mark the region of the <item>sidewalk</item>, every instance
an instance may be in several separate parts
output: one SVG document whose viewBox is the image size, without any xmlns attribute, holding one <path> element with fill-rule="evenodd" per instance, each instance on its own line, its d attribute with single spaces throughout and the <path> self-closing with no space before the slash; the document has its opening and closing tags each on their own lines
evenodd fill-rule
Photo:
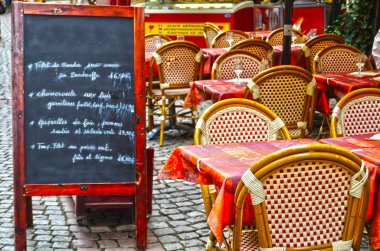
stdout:
<svg viewBox="0 0 380 251">
<path fill-rule="evenodd" d="M 90 210 L 84 219 L 76 219 L 74 212 L 74 206 L 72 198 L 68 196 L 61 197 L 33 197 L 34 228 L 28 230 L 28 250 L 39 250 L 43 251 L 54 250 L 77 250 L 81 251 L 104 250 L 110 251 L 135 250 L 134 227 L 131 223 L 131 211 L 127 209 Z M 153 194 L 153 214 L 148 223 L 148 250 L 156 251 L 167 250 L 203 250 L 208 236 L 208 230 L 199 186 L 191 183 L 178 181 L 154 181 Z M 13 207 L 12 125 L 11 108 L 11 14 L 0 15 L 1 28 L 0 51 L 0 199 L 0 250 L 14 250 Z M 147 141 L 147 146 L 152 146 L 155 150 L 154 167 L 156 176 L 158 171 L 163 165 L 170 154 L 177 145 L 185 145 L 192 144 L 192 136 L 175 136 L 165 135 L 165 143 L 163 147 L 158 147 L 158 139 Z"/>
</svg>

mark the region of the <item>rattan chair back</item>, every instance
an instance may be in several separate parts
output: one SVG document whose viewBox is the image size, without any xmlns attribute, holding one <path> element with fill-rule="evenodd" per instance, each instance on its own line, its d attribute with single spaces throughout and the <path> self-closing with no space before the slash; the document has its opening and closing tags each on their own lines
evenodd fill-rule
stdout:
<svg viewBox="0 0 380 251">
<path fill-rule="evenodd" d="M 266 141 L 279 139 L 290 139 L 290 135 L 286 127 L 276 114 L 271 111 L 266 107 L 256 102 L 247 99 L 235 98 L 220 101 L 214 104 L 207 109 L 198 120 L 194 133 L 194 145 L 201 145 L 231 143 L 262 141 Z M 216 197 L 216 190 L 214 185 L 201 185 L 201 190 L 207 217 L 211 210 Z M 215 237 L 211 231 L 207 245 L 209 249 L 214 248 L 215 241 Z M 226 246 L 230 246 L 229 242 L 225 241 Z M 244 238 L 248 238 L 247 234 Z"/>
<path fill-rule="evenodd" d="M 283 45 L 283 28 L 279 28 L 274 30 L 268 35 L 266 41 L 273 46 L 279 45 Z M 292 30 L 292 31 L 296 37 L 296 38 L 294 42 L 296 44 L 305 43 L 307 40 L 306 36 L 302 34 L 303 33 L 297 30 L 293 29 Z"/>
<path fill-rule="evenodd" d="M 218 34 L 213 40 L 211 46 L 213 48 L 227 48 L 229 47 L 229 43 L 226 40 L 226 32 L 228 31 L 226 31 Z M 249 35 L 242 31 L 238 30 L 230 30 L 227 32 L 233 32 L 234 41 L 232 42 L 232 46 L 241 41 L 245 40 L 249 38 Z"/>
<path fill-rule="evenodd" d="M 301 66 L 301 61 L 305 59 L 306 64 L 306 68 L 309 72 L 314 73 L 313 70 L 313 64 L 315 56 L 318 52 L 327 47 L 329 47 L 338 44 L 345 44 L 345 42 L 344 38 L 338 35 L 332 34 L 321 34 L 307 41 L 301 49 L 300 53 L 298 55 L 297 65 Z"/>
<path fill-rule="evenodd" d="M 248 39 L 240 42 L 236 44 L 231 47 L 231 50 L 240 49 L 246 50 L 256 54 L 257 55 L 263 58 L 273 61 L 273 48 L 270 44 L 265 41 L 258 39 Z"/>
<path fill-rule="evenodd" d="M 218 34 L 222 32 L 217 25 L 214 24 L 209 22 L 206 22 L 203 27 L 203 33 L 205 40 L 207 48 L 211 48 L 211 45 L 213 40 Z"/>
<path fill-rule="evenodd" d="M 312 73 L 333 73 L 354 72 L 358 70 L 354 60 L 355 55 L 362 52 L 358 49 L 352 46 L 344 44 L 337 44 L 323 49 L 317 53 L 314 59 L 313 64 Z M 370 62 L 367 57 L 364 67 L 364 70 L 373 70 L 372 66 Z"/>
<path fill-rule="evenodd" d="M 270 248 L 275 247 L 280 250 L 300 248 L 300 250 L 351 250 L 349 249 L 360 250 L 360 244 L 365 222 L 365 215 L 368 204 L 369 193 L 368 170 L 361 159 L 349 151 L 340 147 L 322 144 L 313 144 L 309 145 L 301 145 L 276 152 L 255 163 L 243 176 L 237 187 L 235 195 L 236 214 L 235 218 L 233 250 L 242 250 L 240 241 L 244 203 L 248 194 L 250 194 L 254 210 L 259 239 L 260 248 Z"/>
<path fill-rule="evenodd" d="M 260 56 L 245 50 L 237 49 L 235 50 L 231 50 L 222 54 L 217 59 L 214 63 L 212 69 L 212 73 L 211 75 L 212 79 L 231 79 L 236 78 L 236 74 L 235 74 L 233 69 L 235 61 L 241 60 L 243 63 L 244 70 L 240 77 L 241 78 L 252 78 L 258 74 L 262 58 Z"/>
<path fill-rule="evenodd" d="M 276 66 L 260 73 L 247 85 L 244 95 L 245 98 L 251 98 L 261 103 L 266 106 L 278 115 L 285 123 L 291 134 L 292 138 L 303 137 L 309 136 L 312 132 L 316 98 L 316 82 L 312 75 L 307 71 L 300 67 L 288 65 Z"/>
<path fill-rule="evenodd" d="M 153 115 L 159 116 L 161 122 L 160 129 L 160 147 L 163 143 L 165 124 L 165 120 L 175 121 L 178 117 L 191 119 L 194 127 L 197 115 L 196 111 L 196 107 L 192 107 L 191 111 L 185 111 L 182 104 L 175 104 L 179 100 L 183 101 L 186 97 L 190 89 L 190 83 L 198 79 L 198 76 L 202 76 L 203 62 L 203 52 L 198 46 L 191 42 L 185 41 L 172 41 L 163 45 L 154 52 L 150 64 L 149 84 L 147 89 L 148 111 L 148 131 L 153 130 L 154 124 Z M 153 84 L 153 69 L 156 64 L 158 66 L 159 88 Z"/>
<path fill-rule="evenodd" d="M 203 54 L 201 49 L 193 43 L 188 41 L 172 41 L 163 45 L 158 49 L 156 51 L 152 58 L 151 64 L 158 64 L 158 72 L 160 84 L 166 86 L 163 88 L 172 88 L 189 87 L 190 82 L 197 80 L 201 64 L 203 64 Z M 162 85 L 160 89 L 163 89 Z"/>
<path fill-rule="evenodd" d="M 285 125 L 277 115 L 268 108 L 263 105 L 251 100 L 239 98 L 233 98 L 220 101 L 214 104 L 207 109 L 198 120 L 194 134 L 194 145 L 203 144 L 201 145 L 232 143 L 246 142 L 265 141 L 275 140 L 279 137 L 281 139 L 290 139 L 289 133 Z"/>
<path fill-rule="evenodd" d="M 337 104 L 333 110 L 330 134 L 331 132 L 331 137 L 348 136 L 375 133 L 380 133 L 380 89 L 374 88 L 364 88 L 349 93 L 342 98 Z"/>
<path fill-rule="evenodd" d="M 155 43 L 155 37 L 159 36 L 160 38 L 161 45 L 162 45 L 168 42 L 172 41 L 172 39 L 166 36 L 159 34 L 150 34 L 145 36 L 145 52 L 152 52 L 156 51 L 157 47 L 157 46 Z"/>
</svg>

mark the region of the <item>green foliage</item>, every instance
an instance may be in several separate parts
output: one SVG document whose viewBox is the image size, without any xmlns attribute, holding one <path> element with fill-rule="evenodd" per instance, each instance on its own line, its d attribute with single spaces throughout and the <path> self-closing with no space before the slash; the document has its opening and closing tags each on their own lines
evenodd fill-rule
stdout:
<svg viewBox="0 0 380 251">
<path fill-rule="evenodd" d="M 347 43 L 354 46 L 358 48 L 366 54 L 370 54 L 372 46 L 372 26 L 369 22 L 370 18 L 370 12 L 373 5 L 373 1 L 353 0 L 347 0 L 347 4 L 341 4 L 341 15 L 334 21 L 332 25 L 327 27 L 326 30 L 327 33 L 332 33 L 340 35 L 344 37 Z"/>
</svg>

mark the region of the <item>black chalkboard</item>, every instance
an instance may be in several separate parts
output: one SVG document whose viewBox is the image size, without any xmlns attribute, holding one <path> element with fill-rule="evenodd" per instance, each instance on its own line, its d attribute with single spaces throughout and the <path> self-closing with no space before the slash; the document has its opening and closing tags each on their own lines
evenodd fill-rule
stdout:
<svg viewBox="0 0 380 251">
<path fill-rule="evenodd" d="M 26 184 L 58 184 L 81 183 L 136 182 L 135 150 L 135 104 L 134 79 L 134 34 L 133 19 L 114 17 L 28 15 L 24 15 L 23 25 L 24 39 L 24 90 L 25 118 L 24 122 L 25 140 L 25 162 Z"/>
</svg>

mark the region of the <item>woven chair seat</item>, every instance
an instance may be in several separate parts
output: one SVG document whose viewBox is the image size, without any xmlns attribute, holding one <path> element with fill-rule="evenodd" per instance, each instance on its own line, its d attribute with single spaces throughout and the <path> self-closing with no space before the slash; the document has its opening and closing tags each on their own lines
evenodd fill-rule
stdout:
<svg viewBox="0 0 380 251">
<path fill-rule="evenodd" d="M 165 95 L 170 96 L 178 96 L 178 95 L 182 96 L 187 95 L 190 89 L 191 88 L 179 88 L 177 89 L 170 89 L 164 90 Z M 153 95 L 158 96 L 162 95 L 162 90 L 160 89 L 152 89 L 152 91 Z"/>
<path fill-rule="evenodd" d="M 298 128 L 294 129 L 288 129 L 290 134 L 292 138 L 300 138 L 301 136 L 302 129 Z M 307 129 L 305 129 L 305 135 L 309 135 L 309 130 Z"/>
<path fill-rule="evenodd" d="M 260 250 L 259 245 L 258 235 L 257 230 L 244 230 L 242 233 L 242 241 L 240 251 L 258 251 Z M 230 246 L 232 246 L 233 234 L 234 233 L 231 233 L 228 239 Z"/>
</svg>

